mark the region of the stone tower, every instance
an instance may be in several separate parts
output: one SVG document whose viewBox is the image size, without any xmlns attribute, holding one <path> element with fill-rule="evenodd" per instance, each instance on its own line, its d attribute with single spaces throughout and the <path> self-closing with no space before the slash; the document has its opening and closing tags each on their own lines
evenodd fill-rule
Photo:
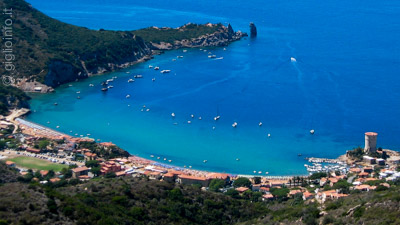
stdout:
<svg viewBox="0 0 400 225">
<path fill-rule="evenodd" d="M 364 152 L 368 153 L 371 152 L 376 152 L 377 136 L 378 134 L 374 132 L 366 132 L 365 135 L 365 145 Z"/>
</svg>

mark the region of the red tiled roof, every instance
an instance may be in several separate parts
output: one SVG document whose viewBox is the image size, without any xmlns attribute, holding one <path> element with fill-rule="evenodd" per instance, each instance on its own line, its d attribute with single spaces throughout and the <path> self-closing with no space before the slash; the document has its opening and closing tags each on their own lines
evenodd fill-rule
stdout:
<svg viewBox="0 0 400 225">
<path fill-rule="evenodd" d="M 40 173 L 42 176 L 46 176 L 47 175 L 49 171 L 45 170 L 41 170 Z"/>
<path fill-rule="evenodd" d="M 271 194 L 266 194 L 262 196 L 262 197 L 266 199 L 271 199 L 275 197 Z"/>
<path fill-rule="evenodd" d="M 6 165 L 8 166 L 15 165 L 15 163 L 11 161 L 6 161 Z"/>
<path fill-rule="evenodd" d="M 198 180 L 202 181 L 206 181 L 208 179 L 205 177 L 199 177 L 187 175 L 179 175 L 179 178 L 183 179 Z"/>
<path fill-rule="evenodd" d="M 244 192 L 250 189 L 246 187 L 239 187 L 234 190 L 236 190 L 240 192 Z"/>
<path fill-rule="evenodd" d="M 71 170 L 76 173 L 82 172 L 88 170 L 90 170 L 85 166 L 81 167 L 78 167 Z"/>
<path fill-rule="evenodd" d="M 376 136 L 379 134 L 375 132 L 366 132 L 365 135 L 370 136 Z"/>
</svg>

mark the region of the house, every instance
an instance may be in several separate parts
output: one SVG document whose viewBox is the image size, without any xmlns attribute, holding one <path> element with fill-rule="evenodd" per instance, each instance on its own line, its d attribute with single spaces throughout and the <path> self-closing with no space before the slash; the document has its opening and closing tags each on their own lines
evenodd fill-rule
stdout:
<svg viewBox="0 0 400 225">
<path fill-rule="evenodd" d="M 26 151 L 32 153 L 39 154 L 41 151 L 42 150 L 30 148 L 27 148 Z"/>
<path fill-rule="evenodd" d="M 266 187 L 260 187 L 260 190 L 258 191 L 265 193 L 269 192 L 270 190 L 270 188 Z"/>
<path fill-rule="evenodd" d="M 250 189 L 247 187 L 239 187 L 234 189 L 240 193 L 242 193 Z"/>
<path fill-rule="evenodd" d="M 367 178 L 369 175 L 370 174 L 366 172 L 362 172 L 357 175 L 361 178 Z"/>
<path fill-rule="evenodd" d="M 368 156 L 363 156 L 363 161 L 370 164 L 376 164 L 376 159 L 372 157 Z"/>
<path fill-rule="evenodd" d="M 230 176 L 228 174 L 222 173 L 209 173 L 205 176 L 209 179 L 220 179 L 225 181 L 225 183 L 228 183 L 230 180 Z"/>
<path fill-rule="evenodd" d="M 116 177 L 126 176 L 127 175 L 125 171 L 120 171 L 115 173 L 116 175 Z"/>
<path fill-rule="evenodd" d="M 84 157 L 86 161 L 91 160 L 96 160 L 97 156 L 97 155 L 96 153 L 86 152 L 84 153 Z"/>
<path fill-rule="evenodd" d="M 351 168 L 348 170 L 352 173 L 360 173 L 361 172 L 361 168 L 355 167 L 353 168 Z"/>
<path fill-rule="evenodd" d="M 191 185 L 195 184 L 199 184 L 204 187 L 207 187 L 209 184 L 210 180 L 208 178 L 204 177 L 198 177 L 189 175 L 185 175 L 181 174 L 183 175 L 179 175 L 177 179 L 178 183 L 183 184 L 187 184 Z"/>
<path fill-rule="evenodd" d="M 362 184 L 357 186 L 356 187 L 355 185 L 354 190 L 367 191 L 371 190 L 371 186 L 370 185 Z M 372 189 L 374 189 L 373 187 Z"/>
<path fill-rule="evenodd" d="M 9 167 L 15 168 L 16 166 L 16 164 L 14 162 L 10 161 L 6 161 L 6 165 Z"/>
<path fill-rule="evenodd" d="M 150 179 L 154 179 L 158 180 L 161 179 L 161 173 L 156 171 L 151 172 L 149 175 L 148 175 Z"/>
<path fill-rule="evenodd" d="M 55 178 L 50 179 L 50 182 L 53 183 L 57 182 L 61 180 L 61 179 L 57 177 Z"/>
<path fill-rule="evenodd" d="M 110 172 L 114 172 L 115 173 L 121 171 L 122 168 L 120 164 L 113 161 L 107 161 L 105 162 L 104 162 L 100 164 L 101 168 L 101 174 L 106 174 Z"/>
<path fill-rule="evenodd" d="M 86 175 L 87 177 L 89 170 L 90 169 L 85 166 L 82 167 L 79 167 L 72 169 L 72 178 L 79 178 L 80 176 L 84 176 Z"/>
<path fill-rule="evenodd" d="M 331 188 L 334 184 L 338 182 L 338 179 L 336 178 L 330 177 L 332 178 L 328 178 L 328 179 L 330 183 Z"/>
<path fill-rule="evenodd" d="M 49 172 L 50 171 L 45 170 L 41 170 L 40 173 L 44 178 Z"/>
<path fill-rule="evenodd" d="M 376 159 L 377 164 L 380 165 L 385 165 L 385 160 L 381 158 L 377 158 L 379 159 Z"/>
<path fill-rule="evenodd" d="M 373 168 L 371 167 L 364 167 L 363 170 L 363 172 L 370 173 L 374 172 L 373 171 Z"/>
<path fill-rule="evenodd" d="M 305 192 L 303 192 L 303 196 L 302 196 L 304 201 L 310 199 L 312 199 L 313 198 L 315 194 L 311 193 L 307 191 Z"/>
<path fill-rule="evenodd" d="M 163 175 L 163 179 L 164 181 L 174 183 L 176 178 L 173 173 L 167 172 L 169 173 L 167 173 Z"/>
<path fill-rule="evenodd" d="M 271 194 L 264 194 L 262 197 L 262 199 L 263 201 L 272 200 L 274 199 L 274 196 Z"/>
<path fill-rule="evenodd" d="M 322 188 L 327 182 L 327 178 L 324 177 L 320 179 L 320 184 L 319 184 Z"/>
<path fill-rule="evenodd" d="M 256 184 L 252 185 L 252 191 L 260 191 L 261 185 L 262 184 Z"/>
<path fill-rule="evenodd" d="M 290 190 L 290 192 L 288 194 L 289 197 L 292 197 L 298 193 L 301 193 L 302 191 L 298 189 L 294 190 Z"/>
</svg>

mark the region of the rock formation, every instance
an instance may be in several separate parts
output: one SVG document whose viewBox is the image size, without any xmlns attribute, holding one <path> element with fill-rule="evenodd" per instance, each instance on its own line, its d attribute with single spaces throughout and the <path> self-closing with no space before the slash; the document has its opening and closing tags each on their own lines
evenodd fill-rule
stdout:
<svg viewBox="0 0 400 225">
<path fill-rule="evenodd" d="M 249 26 L 250 26 L 250 36 L 252 37 L 256 37 L 257 35 L 257 29 L 254 23 L 252 21 Z"/>
</svg>

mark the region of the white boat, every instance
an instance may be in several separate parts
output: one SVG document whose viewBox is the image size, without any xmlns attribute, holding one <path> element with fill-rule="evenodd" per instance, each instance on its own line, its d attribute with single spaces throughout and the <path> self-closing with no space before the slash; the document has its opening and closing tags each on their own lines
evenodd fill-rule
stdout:
<svg viewBox="0 0 400 225">
<path fill-rule="evenodd" d="M 82 92 L 78 91 L 75 93 L 79 94 Z"/>
<path fill-rule="evenodd" d="M 153 70 L 159 70 L 159 67 L 157 66 L 153 68 L 155 69 Z"/>
<path fill-rule="evenodd" d="M 202 120 L 202 117 L 197 118 L 200 120 Z"/>
<path fill-rule="evenodd" d="M 192 124 L 191 123 L 190 119 L 189 121 L 187 121 L 188 124 Z"/>
<path fill-rule="evenodd" d="M 183 58 L 183 56 L 177 56 L 177 58 Z"/>
<path fill-rule="evenodd" d="M 149 112 L 151 110 L 148 108 L 147 107 L 146 112 Z"/>
<path fill-rule="evenodd" d="M 224 51 L 226 51 L 226 48 L 223 48 Z"/>
<path fill-rule="evenodd" d="M 172 70 L 162 70 L 161 73 L 168 73 Z"/>
<path fill-rule="evenodd" d="M 89 87 L 93 87 L 95 85 L 93 84 L 89 84 Z"/>
<path fill-rule="evenodd" d="M 131 72 L 127 71 L 126 74 L 129 74 Z"/>
<path fill-rule="evenodd" d="M 106 88 L 113 88 L 113 86 L 111 85 Z"/>
<path fill-rule="evenodd" d="M 314 134 L 315 132 L 315 130 L 313 128 L 311 131 L 310 129 L 310 134 Z"/>
<path fill-rule="evenodd" d="M 151 65 L 149 65 L 148 68 L 153 68 L 153 66 Z"/>
<path fill-rule="evenodd" d="M 172 162 L 172 160 L 168 160 L 168 162 Z"/>
<path fill-rule="evenodd" d="M 130 83 L 135 81 L 136 80 L 130 79 L 127 81 Z"/>
<path fill-rule="evenodd" d="M 262 122 L 259 122 L 259 126 L 262 126 Z"/>
<path fill-rule="evenodd" d="M 203 163 L 206 163 L 207 161 L 208 160 L 203 160 Z"/>
<path fill-rule="evenodd" d="M 157 78 L 152 78 L 153 83 L 156 79 Z"/>
<path fill-rule="evenodd" d="M 138 74 L 140 75 L 135 75 L 134 78 L 143 78 L 143 75 L 142 75 Z"/>
<path fill-rule="evenodd" d="M 238 122 L 234 122 L 232 125 L 233 128 L 236 128 L 238 124 L 236 123 Z"/>
<path fill-rule="evenodd" d="M 293 57 L 290 58 L 291 62 L 297 62 L 297 60 Z"/>
<path fill-rule="evenodd" d="M 176 61 L 176 59 L 172 59 L 172 61 Z"/>
<path fill-rule="evenodd" d="M 208 58 L 216 58 L 216 55 L 209 55 Z"/>
<path fill-rule="evenodd" d="M 160 159 L 160 157 L 157 157 L 157 159 Z"/>
<path fill-rule="evenodd" d="M 187 52 L 186 48 L 185 50 L 184 48 L 183 52 Z"/>
<path fill-rule="evenodd" d="M 238 158 L 236 158 L 236 161 L 240 161 L 240 159 Z"/>
<path fill-rule="evenodd" d="M 268 136 L 269 139 L 271 136 L 271 134 L 269 132 L 267 136 Z"/>
<path fill-rule="evenodd" d="M 194 118 L 194 116 L 195 115 L 191 114 L 191 118 Z"/>
<path fill-rule="evenodd" d="M 214 118 L 215 122 L 216 121 L 220 119 L 220 116 L 219 115 L 215 117 Z"/>
<path fill-rule="evenodd" d="M 126 98 L 129 98 L 132 97 L 128 94 L 127 96 L 126 94 Z"/>
<path fill-rule="evenodd" d="M 174 117 L 175 117 L 175 113 L 171 113 L 171 116 Z"/>
<path fill-rule="evenodd" d="M 114 81 L 113 77 L 112 79 L 108 79 L 107 82 L 113 82 Z"/>
</svg>

